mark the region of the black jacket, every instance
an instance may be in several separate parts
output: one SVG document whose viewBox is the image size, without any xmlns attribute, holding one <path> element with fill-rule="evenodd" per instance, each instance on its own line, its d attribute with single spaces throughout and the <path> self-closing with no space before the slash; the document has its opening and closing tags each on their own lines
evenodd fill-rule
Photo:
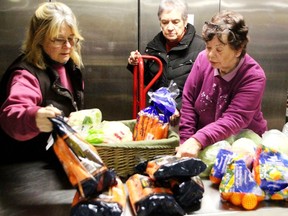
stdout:
<svg viewBox="0 0 288 216">
<path fill-rule="evenodd" d="M 163 74 L 156 83 L 152 86 L 152 90 L 154 91 L 161 87 L 168 87 L 172 79 L 177 85 L 180 91 L 180 95 L 176 98 L 177 106 L 178 110 L 180 110 L 182 103 L 182 93 L 185 82 L 189 74 L 194 63 L 196 58 L 201 51 L 205 49 L 205 44 L 201 37 L 197 35 L 194 26 L 188 23 L 186 32 L 182 40 L 177 46 L 173 48 L 167 53 L 165 43 L 166 45 L 166 40 L 161 31 L 156 35 L 153 40 L 148 43 L 145 52 L 146 55 L 150 55 L 158 57 L 161 61 L 163 65 Z M 159 67 L 157 63 L 150 60 L 145 62 L 145 84 L 147 85 L 155 75 L 158 71 Z M 133 66 L 128 64 L 127 68 L 131 71 L 133 71 Z"/>
<path fill-rule="evenodd" d="M 39 69 L 28 63 L 23 59 L 24 55 L 21 55 L 11 64 L 3 75 L 0 85 L 1 96 L 0 97 L 0 104 L 1 106 L 7 97 L 7 85 L 13 71 L 25 69 L 32 74 L 38 79 L 40 85 L 43 101 L 40 106 L 44 107 L 51 104 L 61 110 L 62 110 L 65 116 L 69 116 L 71 112 L 83 109 L 84 99 L 83 80 L 81 71 L 75 65 L 72 60 L 69 60 L 65 66 L 70 78 L 73 87 L 74 95 L 70 95 L 72 94 L 60 84 L 60 79 L 57 72 L 49 65 L 45 71 Z M 47 145 L 47 140 L 51 133 L 41 133 L 36 137 L 27 141 L 18 141 L 9 136 L 0 128 L 0 135 L 2 144 L 1 151 L 15 156 L 16 152 L 21 152 L 16 156 L 19 158 L 40 157 L 45 150 L 45 146 Z M 51 60 L 47 59 L 48 65 L 53 63 Z M 26 155 L 24 154 L 31 154 L 32 155 Z"/>
</svg>

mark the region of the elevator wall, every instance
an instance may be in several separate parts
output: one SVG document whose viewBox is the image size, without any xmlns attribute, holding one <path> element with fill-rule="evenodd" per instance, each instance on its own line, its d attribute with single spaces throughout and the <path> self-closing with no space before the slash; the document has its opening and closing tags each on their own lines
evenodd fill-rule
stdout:
<svg viewBox="0 0 288 216">
<path fill-rule="evenodd" d="M 157 14 L 159 1 L 151 0 L 63 0 L 63 2 L 70 6 L 78 18 L 80 29 L 85 39 L 82 52 L 85 66 L 83 70 L 85 81 L 85 100 L 86 108 L 98 108 L 102 111 L 104 120 L 119 120 L 132 118 L 132 75 L 126 68 L 128 55 L 131 51 L 138 49 L 143 53 L 146 43 L 154 37 L 160 30 Z M 245 17 L 249 29 L 250 41 L 248 45 L 248 53 L 260 63 L 266 72 L 267 84 L 263 101 L 263 111 L 268 123 L 269 128 L 282 129 L 285 119 L 287 93 L 288 35 L 288 27 L 287 23 L 288 15 L 288 0 L 263 1 L 257 0 L 252 2 L 247 0 L 187 0 L 189 7 L 189 21 L 194 24 L 198 33 L 200 34 L 203 23 L 220 10 L 229 9 L 241 12 Z M 35 0 L 24 0 L 18 1 L 2 0 L 0 6 L 0 77 L 4 72 L 6 68 L 18 54 L 25 31 L 31 17 L 38 4 L 45 1 Z"/>
</svg>

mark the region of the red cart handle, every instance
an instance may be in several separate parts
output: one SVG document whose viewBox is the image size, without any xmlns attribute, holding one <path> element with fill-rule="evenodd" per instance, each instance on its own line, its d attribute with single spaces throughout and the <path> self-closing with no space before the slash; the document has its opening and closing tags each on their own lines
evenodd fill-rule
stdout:
<svg viewBox="0 0 288 216">
<path fill-rule="evenodd" d="M 141 55 L 138 60 L 138 65 L 134 65 L 133 76 L 133 119 L 135 119 L 136 118 L 139 111 L 145 108 L 146 104 L 146 96 L 148 91 L 152 86 L 159 78 L 162 74 L 163 65 L 160 59 L 154 56 L 146 55 Z M 144 61 L 143 59 L 155 60 L 158 64 L 159 65 L 159 69 L 157 73 L 147 86 L 145 88 L 144 83 Z"/>
</svg>

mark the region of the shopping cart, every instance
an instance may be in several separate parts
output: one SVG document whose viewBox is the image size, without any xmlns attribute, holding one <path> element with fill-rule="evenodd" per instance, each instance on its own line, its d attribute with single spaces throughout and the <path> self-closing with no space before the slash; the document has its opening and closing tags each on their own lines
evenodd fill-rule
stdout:
<svg viewBox="0 0 288 216">
<path fill-rule="evenodd" d="M 146 107 L 146 98 L 148 90 L 152 87 L 152 86 L 159 78 L 162 74 L 163 65 L 159 58 L 158 58 L 154 56 L 145 55 L 141 55 L 141 56 L 138 60 L 138 65 L 134 65 L 133 76 L 133 108 L 132 115 L 133 119 L 136 119 L 138 112 Z M 150 83 L 145 86 L 144 83 L 144 59 L 150 60 L 154 60 L 159 66 L 158 72 L 150 82 Z"/>
</svg>

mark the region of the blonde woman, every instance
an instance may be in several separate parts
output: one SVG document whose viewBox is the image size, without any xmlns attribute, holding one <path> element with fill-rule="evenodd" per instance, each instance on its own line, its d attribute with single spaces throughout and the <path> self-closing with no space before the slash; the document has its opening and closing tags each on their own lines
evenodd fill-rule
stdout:
<svg viewBox="0 0 288 216">
<path fill-rule="evenodd" d="M 45 147 L 52 128 L 52 124 L 48 118 L 53 117 L 62 113 L 67 116 L 72 112 L 77 110 L 83 108 L 83 91 L 84 86 L 80 69 L 83 65 L 80 51 L 83 38 L 79 32 L 76 19 L 74 14 L 68 6 L 59 2 L 45 2 L 38 7 L 31 19 L 26 38 L 23 42 L 22 51 L 21 55 L 8 67 L 2 78 L 0 87 L 1 92 L 0 101 L 0 125 L 1 147 L 7 150 L 8 154 L 13 155 L 13 158 L 30 157 L 39 156 L 45 152 Z M 14 152 L 20 152 L 17 156 Z M 25 152 L 29 153 L 29 156 Z"/>
</svg>

